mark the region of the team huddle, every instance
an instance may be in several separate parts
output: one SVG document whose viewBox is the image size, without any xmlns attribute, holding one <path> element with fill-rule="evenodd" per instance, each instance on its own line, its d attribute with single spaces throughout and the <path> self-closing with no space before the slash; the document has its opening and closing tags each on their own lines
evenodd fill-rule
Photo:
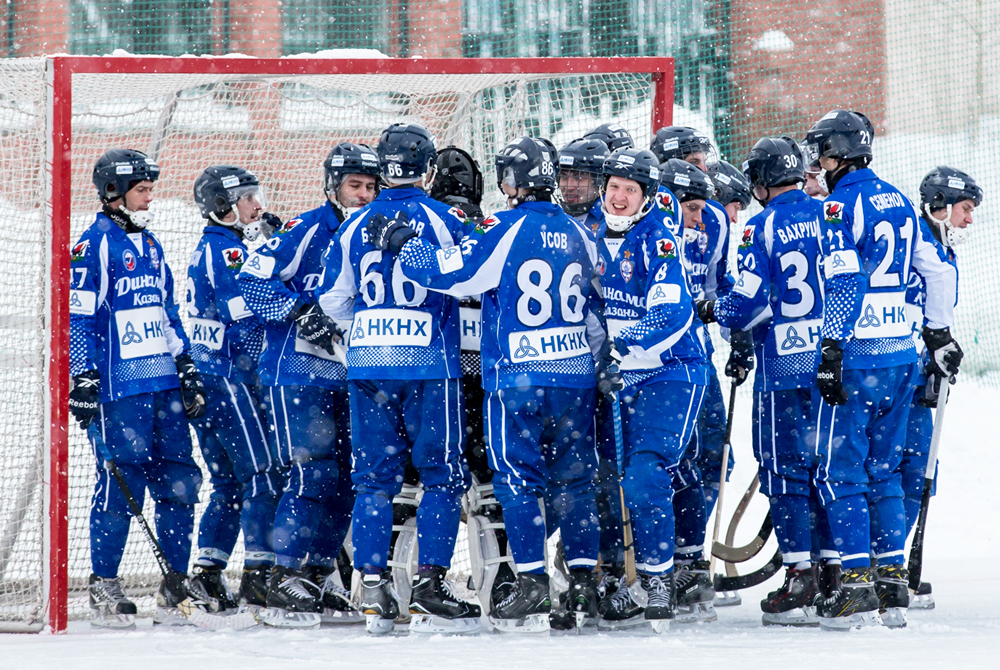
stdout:
<svg viewBox="0 0 1000 670">
<path fill-rule="evenodd" d="M 192 608 L 219 617 L 251 612 L 254 620 L 279 628 L 361 623 L 378 636 L 408 620 L 410 632 L 468 634 L 489 627 L 504 634 L 582 628 L 665 631 L 671 623 L 714 622 L 718 605 L 739 603 L 738 595 L 715 592 L 706 553 L 706 524 L 733 461 L 726 444 L 727 413 L 707 326 L 715 321 L 732 349 L 723 371 L 736 389 L 754 369 L 752 446 L 785 569 L 785 583 L 761 602 L 764 624 L 843 629 L 871 625 L 905 626 L 908 606 L 934 606 L 928 583 L 909 591 L 904 545 L 919 511 L 938 392 L 957 375 L 963 352 L 950 334 L 958 291 L 955 253 L 984 195 L 971 176 L 950 167 L 934 168 L 921 183 L 919 208 L 871 170 L 873 125 L 862 113 L 835 109 L 819 119 L 800 143 L 786 136 L 760 139 L 739 169 L 719 159 L 707 136 L 675 125 L 657 130 L 649 149 L 636 148 L 626 128 L 607 123 L 559 149 L 546 139 L 518 137 L 495 155 L 496 176 L 508 209 L 482 213 L 483 173 L 470 155 L 456 146 L 438 151 L 433 134 L 418 124 L 393 124 L 375 146 L 337 144 L 323 162 L 323 205 L 283 223 L 269 212 L 256 175 L 238 166 L 211 165 L 193 183 L 205 229 L 188 265 L 185 328 L 161 244 L 147 228 L 159 164 L 139 151 L 113 148 L 99 159 L 92 175 L 103 209 L 71 250 L 71 412 L 93 445 L 97 467 L 90 519 L 92 625 L 132 628 L 137 610 L 117 577 L 131 522 L 130 502 L 154 499 L 156 536 L 166 562 L 154 623 L 188 624 Z M 461 597 L 446 577 L 463 517 L 468 531 L 476 603 Z M 212 497 L 195 530 L 194 508 L 204 476 L 192 457 L 191 426 L 212 480 Z M 223 573 L 241 532 L 246 552 L 239 589 L 231 592 Z M 728 265 L 730 228 L 740 226 L 738 267 Z M 558 529 L 561 541 L 552 574 L 546 542 Z M 753 197 L 764 211 L 739 224 Z M 188 572 L 195 531 L 198 557 Z"/>
</svg>

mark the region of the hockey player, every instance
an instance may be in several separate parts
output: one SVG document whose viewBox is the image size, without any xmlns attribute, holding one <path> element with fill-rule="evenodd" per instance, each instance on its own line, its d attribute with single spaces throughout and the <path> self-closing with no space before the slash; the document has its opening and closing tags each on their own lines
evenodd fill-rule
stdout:
<svg viewBox="0 0 1000 670">
<path fill-rule="evenodd" d="M 350 430 L 345 366 L 334 356 L 340 328 L 319 308 L 314 293 L 320 282 L 324 254 L 343 221 L 376 194 L 379 165 L 375 151 L 364 145 L 336 144 L 323 163 L 325 204 L 286 222 L 269 241 L 248 257 L 237 279 L 248 307 L 266 323 L 266 345 L 260 357 L 258 370 L 272 447 L 280 467 L 290 470 L 275 517 L 273 543 L 277 562 L 269 577 L 265 606 L 272 611 L 266 622 L 287 626 L 314 626 L 321 622 L 360 621 L 334 571 L 334 563 L 348 531 L 354 497 L 350 480 Z"/>
<path fill-rule="evenodd" d="M 194 200 L 207 224 L 188 268 L 187 309 L 191 325 L 191 357 L 206 386 L 206 414 L 192 421 L 213 485 L 213 494 L 199 524 L 199 555 L 194 565 L 192 580 L 198 583 L 226 609 L 238 606 L 222 575 L 242 527 L 246 552 L 240 594 L 250 604 L 264 605 L 266 583 L 262 577 L 275 562 L 271 536 L 276 506 L 283 486 L 283 475 L 269 452 L 265 424 L 260 415 L 256 381 L 257 361 L 263 341 L 264 324 L 247 308 L 236 281 L 247 254 L 246 243 L 258 238 L 265 201 L 256 176 L 241 167 L 218 165 L 207 168 L 194 183 Z"/>
<path fill-rule="evenodd" d="M 672 483 L 701 408 L 707 381 L 705 349 L 695 329 L 696 318 L 678 243 L 654 200 L 661 173 L 656 157 L 649 151 L 629 149 L 613 153 L 605 163 L 604 209 L 607 232 L 599 241 L 598 265 L 605 302 L 608 330 L 614 344 L 604 349 L 598 363 L 598 378 L 603 393 L 621 392 L 624 451 L 623 490 L 633 525 L 637 570 L 648 601 L 645 608 L 638 605 L 628 588 L 622 586 L 601 603 L 602 626 L 611 628 L 652 623 L 657 631 L 666 628 L 674 617 L 674 490 Z"/>
<path fill-rule="evenodd" d="M 822 170 L 818 180 L 831 191 L 824 205 L 823 246 L 825 301 L 817 384 L 822 400 L 813 398 L 819 461 L 815 482 L 843 562 L 842 584 L 816 607 L 822 628 L 841 628 L 880 623 L 878 611 L 888 626 L 905 626 L 908 597 L 904 561 L 905 513 L 898 467 L 904 444 L 916 356 L 905 311 L 905 294 L 911 267 L 922 275 L 928 288 L 923 336 L 934 371 L 949 378 L 958 372 L 962 352 L 950 334 L 957 278 L 955 267 L 940 258 L 932 242 L 925 239 L 914 207 L 896 188 L 881 180 L 867 167 L 872 157 L 873 124 L 861 113 L 835 109 L 820 119 L 807 133 L 808 160 L 818 160 Z M 869 567 L 872 553 L 878 564 L 877 573 Z"/>
<path fill-rule="evenodd" d="M 375 219 L 369 226 L 369 235 L 380 247 L 398 255 L 405 274 L 426 287 L 456 295 L 483 292 L 482 322 L 492 326 L 482 331 L 481 350 L 490 464 L 495 471 L 494 492 L 501 504 L 518 573 L 517 584 L 492 606 L 490 620 L 501 632 L 533 632 L 549 628 L 549 578 L 545 571 L 546 530 L 555 524 L 545 518 L 542 497 L 549 495 L 555 512 L 570 572 L 569 607 L 583 619 L 597 616 L 596 576 L 598 532 L 593 487 L 597 467 L 593 433 L 594 387 L 593 351 L 603 341 L 603 330 L 596 314 L 592 313 L 592 278 L 596 250 L 590 234 L 551 201 L 556 185 L 556 149 L 546 140 L 521 137 L 495 156 L 498 185 L 507 197 L 510 210 L 489 217 L 456 247 L 444 247 L 416 233 L 401 220 Z"/>
<path fill-rule="evenodd" d="M 771 515 L 786 569 L 785 584 L 761 602 L 764 625 L 818 625 L 813 602 L 817 592 L 815 572 L 811 562 L 811 504 L 815 494 L 810 485 L 815 462 L 815 443 L 810 439 L 811 391 L 818 362 L 818 348 L 823 306 L 819 274 L 821 205 L 799 189 L 804 179 L 803 156 L 792 138 L 762 138 L 751 150 L 744 165 L 754 196 L 765 209 L 746 224 L 739 247 L 740 278 L 730 294 L 716 301 L 699 302 L 699 314 L 706 323 L 716 320 L 734 333 L 752 328 L 757 360 L 752 417 L 753 450 L 758 461 L 761 492 L 769 498 Z"/>
<path fill-rule="evenodd" d="M 968 226 L 972 224 L 974 210 L 983 200 L 983 191 L 971 176 L 964 172 L 947 166 L 940 166 L 927 173 L 920 185 L 920 216 L 925 240 L 932 241 L 940 257 L 957 268 L 955 249 L 968 238 Z M 913 400 L 909 410 L 906 440 L 900 467 L 906 517 L 906 538 L 911 531 L 919 513 L 933 425 L 932 407 L 936 406 L 942 377 L 923 371 L 931 363 L 922 355 L 915 375 Z M 924 325 L 923 307 L 926 301 L 926 285 L 921 275 L 916 271 L 911 274 L 906 296 L 907 312 L 918 351 L 923 348 L 920 338 Z M 929 609 L 935 607 L 930 583 L 922 582 L 910 600 L 910 609 Z"/>
<path fill-rule="evenodd" d="M 746 210 L 749 206 L 752 198 L 751 187 L 745 176 L 736 167 L 725 161 L 719 161 L 718 163 L 710 167 L 709 171 L 715 190 L 715 198 L 724 208 L 728 216 L 729 224 L 733 226 L 738 225 L 739 213 Z"/>
<path fill-rule="evenodd" d="M 578 139 L 569 143 L 559 151 L 557 200 L 564 211 L 586 227 L 595 232 L 601 218 L 599 197 L 601 184 L 603 180 L 602 170 L 604 161 L 610 153 L 605 142 L 595 139 Z"/>
<path fill-rule="evenodd" d="M 173 572 L 160 583 L 154 623 L 178 623 L 184 619 L 175 606 L 188 597 L 212 610 L 219 604 L 187 579 L 194 516 L 202 475 L 194 462 L 187 418 L 198 418 L 205 410 L 205 390 L 189 354 L 190 349 L 174 298 L 174 281 L 159 242 L 145 227 L 154 219 L 149 207 L 160 171 L 156 162 L 138 150 L 112 148 L 98 159 L 92 175 L 103 208 L 72 249 L 70 301 L 70 411 L 91 440 L 96 460 L 96 478 L 90 516 L 90 544 L 92 568 L 89 591 L 94 627 L 133 628 L 136 606 L 123 592 L 117 574 L 129 532 L 130 514 L 126 498 L 104 461 L 112 459 L 141 507 L 147 487 L 156 503 L 155 523 L 158 539 Z"/>
<path fill-rule="evenodd" d="M 634 145 L 634 141 L 627 129 L 618 124 L 610 123 L 605 123 L 585 134 L 582 139 L 586 140 L 590 140 L 594 139 L 602 141 L 608 148 L 610 153 L 625 148 L 632 148 Z"/>
<path fill-rule="evenodd" d="M 387 561 L 393 524 L 391 502 L 401 489 L 407 457 L 418 471 L 423 490 L 416 521 L 420 548 L 419 571 L 414 579 L 409 604 L 412 631 L 464 633 L 480 630 L 480 608 L 458 598 L 445 576 L 450 565 L 461 513 L 461 498 L 469 480 L 463 452 L 464 437 L 459 340 L 459 301 L 424 289 L 405 276 L 398 260 L 371 242 L 366 227 L 372 218 L 407 221 L 406 230 L 450 250 L 463 235 L 463 222 L 444 204 L 433 200 L 424 193 L 434 179 L 435 139 L 422 125 L 396 123 L 383 132 L 377 149 L 383 178 L 388 185 L 371 204 L 350 220 L 328 251 L 320 299 L 323 310 L 337 319 L 353 318 L 347 355 L 351 404 L 353 470 L 352 477 L 357 495 L 353 513 L 354 565 L 362 574 L 361 610 L 366 616 L 370 634 L 390 633 L 399 613 Z"/>
</svg>

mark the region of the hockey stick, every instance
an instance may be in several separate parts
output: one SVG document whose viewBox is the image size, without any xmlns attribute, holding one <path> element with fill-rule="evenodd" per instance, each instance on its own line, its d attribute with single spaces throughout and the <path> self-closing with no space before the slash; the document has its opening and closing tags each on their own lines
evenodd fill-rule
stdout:
<svg viewBox="0 0 1000 670">
<path fill-rule="evenodd" d="M 715 550 L 719 537 L 725 489 L 728 471 L 728 464 L 731 446 L 731 438 L 733 426 L 735 402 L 738 385 L 734 382 L 731 386 L 724 441 L 718 493 L 716 504 L 716 511 L 712 542 L 712 554 L 710 560 L 710 574 L 714 575 L 716 557 Z"/>
<path fill-rule="evenodd" d="M 622 512 L 623 538 L 624 547 L 626 580 L 628 585 L 632 585 L 637 577 L 630 513 L 625 503 L 623 487 L 619 483 L 619 489 Z M 623 476 L 624 458 L 624 447 L 619 396 L 614 392 L 611 397 L 617 465 L 619 476 Z"/>
<path fill-rule="evenodd" d="M 909 586 L 911 590 L 916 591 L 920 584 L 922 571 L 922 558 L 927 515 L 937 467 L 937 459 L 943 427 L 944 414 L 949 394 L 949 382 L 948 378 L 942 378 L 935 415 L 931 442 L 925 474 L 920 508 L 917 519 L 908 562 Z"/>
<path fill-rule="evenodd" d="M 733 517 L 727 530 L 726 543 L 715 542 L 712 547 L 712 555 L 727 562 L 726 571 L 729 576 L 736 576 L 735 568 L 732 564 L 746 561 L 758 555 L 772 532 L 773 527 L 769 509 L 755 538 L 748 544 L 741 546 L 732 546 L 737 528 L 759 486 L 759 479 L 755 476 L 734 512 Z"/>
<path fill-rule="evenodd" d="M 782 566 L 782 557 L 779 549 L 769 562 L 757 570 L 746 575 L 714 575 L 714 587 L 717 592 L 724 591 L 736 591 L 752 587 L 762 583 L 777 573 Z"/>
<path fill-rule="evenodd" d="M 96 425 L 92 423 L 88 431 L 101 457 L 120 488 L 133 515 L 138 521 L 140 529 L 152 550 L 157 563 L 169 589 L 178 593 L 181 589 L 186 575 L 173 571 L 160 545 L 143 514 L 142 510 L 132 493 L 123 475 L 112 458 L 104 440 Z M 259 621 L 252 611 L 247 610 L 231 616 L 223 616 L 211 614 L 195 606 L 188 597 L 176 606 L 184 616 L 197 626 L 213 630 L 222 629 L 243 629 L 257 625 Z"/>
</svg>

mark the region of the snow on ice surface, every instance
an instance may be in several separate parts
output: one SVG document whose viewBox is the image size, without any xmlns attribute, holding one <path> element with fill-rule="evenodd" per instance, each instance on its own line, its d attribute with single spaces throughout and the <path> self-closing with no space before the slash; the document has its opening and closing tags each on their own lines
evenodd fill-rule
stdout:
<svg viewBox="0 0 1000 670">
<path fill-rule="evenodd" d="M 420 668 L 513 668 L 559 670 L 648 667 L 723 667 L 770 670 L 829 664 L 838 668 L 996 668 L 1000 644 L 1000 580 L 989 566 L 1000 551 L 1000 488 L 993 484 L 1000 467 L 996 415 L 1000 391 L 965 382 L 954 387 L 946 418 L 938 496 L 931 505 L 924 576 L 933 583 L 937 610 L 910 612 L 910 624 L 905 630 L 872 629 L 847 633 L 761 627 L 758 602 L 779 580 L 743 592 L 743 606 L 719 609 L 719 622 L 695 626 L 674 626 L 667 635 L 652 639 L 617 634 L 524 638 L 484 634 L 475 638 L 413 637 L 371 639 L 360 626 L 303 631 L 287 631 L 259 628 L 242 632 L 210 632 L 192 629 L 152 630 L 148 620 L 140 621 L 138 631 L 120 633 L 91 630 L 87 621 L 73 622 L 67 635 L 0 635 L 0 668 L 30 668 L 175 670 L 180 667 L 231 668 Z M 726 498 L 726 521 L 754 472 L 750 444 L 749 394 L 741 390 L 733 438 L 737 464 Z M 758 495 L 745 523 L 745 542 L 763 514 L 765 500 Z M 760 555 L 773 554 L 773 539 Z"/>
</svg>

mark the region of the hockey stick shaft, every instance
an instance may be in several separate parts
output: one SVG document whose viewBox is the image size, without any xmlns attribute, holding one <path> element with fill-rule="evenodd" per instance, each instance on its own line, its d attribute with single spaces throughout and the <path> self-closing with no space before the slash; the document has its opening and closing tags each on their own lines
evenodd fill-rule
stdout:
<svg viewBox="0 0 1000 670">
<path fill-rule="evenodd" d="M 720 472 L 719 487 L 716 505 L 715 519 L 712 540 L 712 548 L 717 542 L 720 534 L 725 488 L 728 472 L 728 465 L 731 446 L 731 438 L 733 426 L 735 402 L 738 385 L 733 381 L 730 391 L 728 411 Z M 710 574 L 714 575 L 716 558 L 713 551 L 710 558 Z"/>
<path fill-rule="evenodd" d="M 629 510 L 626 505 L 623 487 L 619 483 L 619 490 L 621 503 L 626 580 L 629 585 L 633 584 L 637 578 L 632 530 Z M 624 460 L 624 442 L 619 395 L 615 392 L 611 397 L 616 456 L 619 476 L 623 476 Z"/>
<path fill-rule="evenodd" d="M 920 586 L 922 571 L 922 559 L 927 517 L 934 480 L 936 475 L 937 459 L 943 428 L 945 410 L 949 394 L 949 382 L 948 378 L 943 378 L 938 398 L 931 441 L 926 468 L 920 508 L 916 524 L 908 562 L 909 582 L 909 588 L 915 591 Z"/>
</svg>

